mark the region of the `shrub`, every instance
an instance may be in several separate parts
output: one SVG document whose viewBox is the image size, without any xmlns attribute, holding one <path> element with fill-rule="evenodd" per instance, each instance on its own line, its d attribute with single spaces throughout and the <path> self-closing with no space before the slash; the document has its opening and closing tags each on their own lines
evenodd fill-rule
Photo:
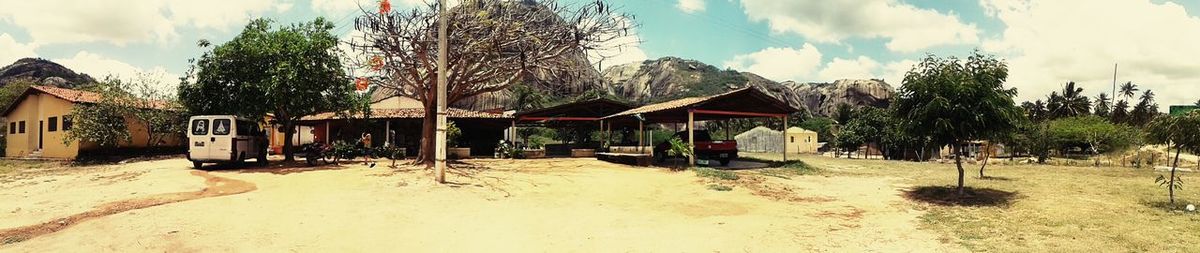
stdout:
<svg viewBox="0 0 1200 253">
<path fill-rule="evenodd" d="M 732 189 L 732 187 L 723 185 L 714 184 L 710 184 L 709 186 L 708 184 L 708 189 L 718 191 L 731 191 Z"/>
</svg>

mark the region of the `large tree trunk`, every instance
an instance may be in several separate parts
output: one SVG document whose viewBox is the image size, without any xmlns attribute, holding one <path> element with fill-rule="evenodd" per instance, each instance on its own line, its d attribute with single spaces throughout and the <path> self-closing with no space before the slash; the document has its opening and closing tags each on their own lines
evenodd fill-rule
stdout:
<svg viewBox="0 0 1200 253">
<path fill-rule="evenodd" d="M 282 124 L 284 129 L 284 142 L 283 151 L 285 155 L 284 161 L 290 162 L 295 160 L 294 158 L 293 137 L 295 133 L 295 125 L 293 120 L 280 118 Z"/>
<path fill-rule="evenodd" d="M 416 163 L 432 166 L 436 158 L 436 148 L 435 135 L 437 130 L 436 127 L 437 122 L 436 119 L 436 110 L 427 103 L 424 117 L 422 123 L 422 132 L 421 145 Z"/>
<path fill-rule="evenodd" d="M 965 172 L 963 168 L 961 158 L 963 155 L 963 150 L 960 144 L 956 142 L 952 147 L 956 153 L 955 160 L 958 172 L 958 182 L 957 191 L 959 196 L 963 196 L 965 192 L 964 185 L 964 180 Z"/>
</svg>

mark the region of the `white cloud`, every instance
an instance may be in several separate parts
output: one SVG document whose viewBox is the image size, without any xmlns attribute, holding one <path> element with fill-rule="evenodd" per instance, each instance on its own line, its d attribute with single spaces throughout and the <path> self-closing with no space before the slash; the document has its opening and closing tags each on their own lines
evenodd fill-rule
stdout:
<svg viewBox="0 0 1200 253">
<path fill-rule="evenodd" d="M 942 13 L 929 9 L 923 9 L 895 0 L 798 0 L 790 1 L 768 0 L 741 0 L 743 8 L 752 21 L 765 21 L 774 33 L 796 33 L 811 41 L 826 43 L 838 43 L 849 38 L 885 38 L 890 40 L 886 44 L 888 49 L 898 52 L 913 52 L 941 45 L 970 44 L 977 43 L 979 30 L 974 24 L 964 24 L 954 13 Z"/>
<path fill-rule="evenodd" d="M 824 69 L 818 72 L 817 77 L 821 80 L 856 79 L 867 79 L 876 78 L 876 74 L 881 65 L 878 62 L 866 56 L 860 56 L 856 59 L 849 59 L 836 58 L 827 63 Z"/>
<path fill-rule="evenodd" d="M 18 43 L 10 34 L 4 33 L 0 33 L 0 66 L 7 66 L 22 58 L 31 57 L 35 57 L 38 55 L 33 51 L 38 47 L 34 44 L 26 44 Z"/>
<path fill-rule="evenodd" d="M 773 47 L 749 54 L 739 55 L 724 63 L 725 67 L 757 74 L 772 80 L 781 81 L 789 80 L 800 81 L 809 81 L 813 73 L 821 64 L 822 54 L 816 47 L 810 44 L 806 44 L 799 48 L 777 48 Z"/>
<path fill-rule="evenodd" d="M 881 78 L 887 83 L 891 85 L 895 88 L 899 88 L 902 84 L 904 77 L 918 62 L 913 60 L 900 60 L 902 61 L 891 62 L 883 66 Z"/>
<path fill-rule="evenodd" d="M 170 94 L 174 94 L 176 86 L 179 84 L 179 76 L 171 73 L 164 68 L 159 66 L 148 69 L 139 68 L 124 62 L 86 51 L 80 51 L 71 58 L 51 60 L 79 73 L 87 74 L 99 80 L 111 75 L 113 77 L 123 80 L 135 80 L 144 76 L 151 79 L 156 82 L 159 89 Z"/>
<path fill-rule="evenodd" d="M 636 26 L 632 26 L 628 31 L 628 35 L 615 38 L 604 43 L 596 49 L 590 50 L 587 53 L 588 60 L 598 69 L 603 71 L 603 68 L 629 63 L 638 62 L 648 59 L 648 55 L 640 48 L 641 40 Z M 628 20 L 620 19 L 624 22 L 629 22 Z"/>
<path fill-rule="evenodd" d="M 688 13 L 703 12 L 706 8 L 706 4 L 704 0 L 678 0 L 676 7 L 682 11 Z"/>
<path fill-rule="evenodd" d="M 147 0 L 74 1 L 56 0 L 31 1 L 25 0 L 0 0 L 0 20 L 22 28 L 30 34 L 32 42 L 40 45 L 97 42 L 103 42 L 121 46 L 131 43 L 148 42 L 169 42 L 178 37 L 177 30 L 182 27 L 223 30 L 243 24 L 247 18 L 258 16 L 268 11 L 286 11 L 292 4 L 286 0 L 226 0 L 204 1 L 180 0 L 163 1 Z"/>
<path fill-rule="evenodd" d="M 1200 19 L 1189 15 L 1184 7 L 1170 2 L 1159 3 L 1143 0 L 1096 1 L 1084 0 L 1032 1 L 1020 0 L 980 0 L 986 12 L 1004 22 L 1007 26 L 1001 37 L 983 42 L 984 49 L 1007 58 L 1010 68 L 1009 84 L 1020 89 L 1020 100 L 1039 99 L 1068 81 L 1074 81 L 1083 86 L 1088 93 L 1111 92 L 1113 64 L 1120 63 L 1118 82 L 1133 81 L 1145 89 L 1155 89 L 1163 109 L 1172 104 L 1191 104 L 1199 97 L 1194 91 L 1200 82 L 1200 41 Z"/>
</svg>

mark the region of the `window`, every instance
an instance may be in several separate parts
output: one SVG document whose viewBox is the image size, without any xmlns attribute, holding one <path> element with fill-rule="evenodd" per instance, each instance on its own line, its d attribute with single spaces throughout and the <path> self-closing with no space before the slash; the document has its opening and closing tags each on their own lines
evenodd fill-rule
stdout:
<svg viewBox="0 0 1200 253">
<path fill-rule="evenodd" d="M 66 116 L 62 117 L 62 130 L 65 131 L 71 130 L 73 123 L 72 119 L 69 117 Z"/>
<path fill-rule="evenodd" d="M 11 134 L 15 134 L 17 129 L 16 124 L 16 122 L 10 122 L 8 128 L 8 133 Z"/>
<path fill-rule="evenodd" d="M 790 136 L 790 142 L 793 143 L 795 142 L 795 140 L 794 136 Z"/>
<path fill-rule="evenodd" d="M 207 135 L 208 133 L 208 120 L 206 119 L 197 119 L 192 121 L 192 124 L 191 131 L 193 135 Z"/>
<path fill-rule="evenodd" d="M 23 134 L 25 133 L 25 125 L 26 127 L 25 121 L 19 121 L 18 128 L 18 133 Z"/>
<path fill-rule="evenodd" d="M 809 138 L 808 136 L 806 142 L 811 143 L 812 141 L 812 137 L 810 136 Z"/>
<path fill-rule="evenodd" d="M 50 132 L 56 132 L 58 129 L 58 117 L 49 117 L 48 120 L 47 131 Z"/>
<path fill-rule="evenodd" d="M 253 130 L 254 123 L 249 121 L 240 120 L 238 121 L 237 122 L 236 129 L 236 133 L 235 134 L 239 136 L 254 135 L 254 128 Z"/>
<path fill-rule="evenodd" d="M 229 135 L 231 131 L 231 119 L 214 119 L 213 122 L 213 127 L 212 131 L 214 135 Z"/>
</svg>

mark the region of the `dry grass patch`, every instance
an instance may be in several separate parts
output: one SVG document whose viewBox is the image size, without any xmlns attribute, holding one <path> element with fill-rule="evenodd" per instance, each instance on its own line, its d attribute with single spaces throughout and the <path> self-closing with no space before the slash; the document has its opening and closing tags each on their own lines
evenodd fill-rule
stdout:
<svg viewBox="0 0 1200 253">
<path fill-rule="evenodd" d="M 1026 252 L 1096 252 L 1119 251 L 1164 252 L 1195 251 L 1195 245 L 1200 245 L 1200 213 L 1179 211 L 1182 206 L 1200 201 L 1200 189 L 1187 188 L 1177 192 L 1177 205 L 1165 204 L 1167 192 L 1153 181 L 1160 172 L 1143 169 L 1108 167 L 1097 168 L 1029 165 L 989 165 L 987 171 L 989 177 L 981 179 L 974 176 L 978 169 L 977 165 L 964 167 L 968 175 L 966 185 L 975 190 L 976 201 L 1003 203 L 988 206 L 981 203 L 965 205 L 961 202 L 944 202 L 948 196 L 944 192 L 953 191 L 957 173 L 953 164 L 940 164 L 802 156 L 802 160 L 821 168 L 829 176 L 887 176 L 905 178 L 901 181 L 912 186 L 908 194 L 913 206 L 926 212 L 921 217 L 922 228 L 937 231 L 948 241 L 956 242 L 973 251 Z M 1182 178 L 1200 178 L 1200 173 L 1185 173 Z"/>
</svg>

